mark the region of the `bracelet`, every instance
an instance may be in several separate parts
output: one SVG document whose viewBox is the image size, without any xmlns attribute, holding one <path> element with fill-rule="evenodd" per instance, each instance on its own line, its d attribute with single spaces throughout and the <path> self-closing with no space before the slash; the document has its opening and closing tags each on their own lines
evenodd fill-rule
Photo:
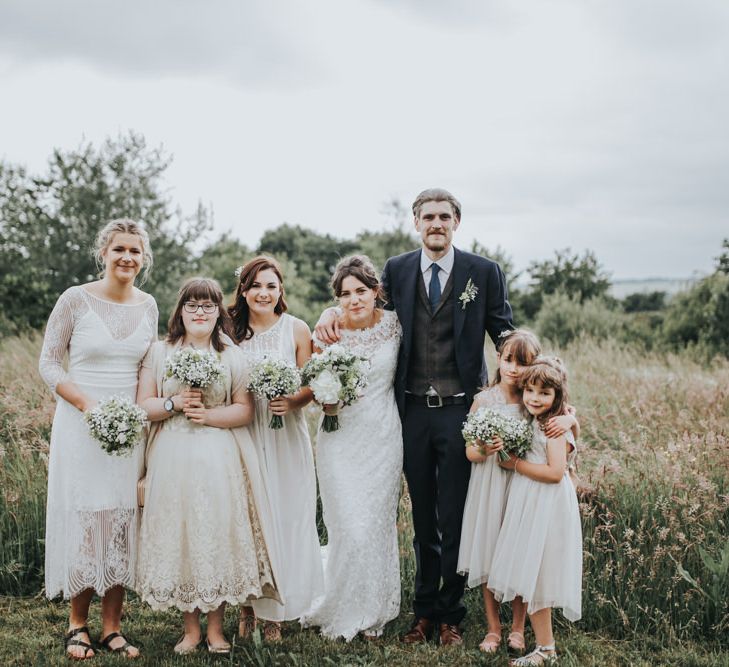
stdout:
<svg viewBox="0 0 729 667">
<path fill-rule="evenodd" d="M 520 459 L 516 458 L 518 459 L 515 460 L 514 471 L 516 474 L 518 471 L 517 466 L 518 468 L 518 462 L 520 462 Z"/>
</svg>

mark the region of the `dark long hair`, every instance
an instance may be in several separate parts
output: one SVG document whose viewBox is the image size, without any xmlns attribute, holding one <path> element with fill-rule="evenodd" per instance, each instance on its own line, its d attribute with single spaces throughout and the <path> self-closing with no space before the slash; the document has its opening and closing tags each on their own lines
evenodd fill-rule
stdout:
<svg viewBox="0 0 729 667">
<path fill-rule="evenodd" d="M 232 321 L 234 336 L 236 342 L 250 339 L 254 334 L 249 322 L 249 308 L 243 293 L 251 289 L 252 285 L 260 271 L 270 269 L 275 273 L 280 283 L 281 295 L 273 310 L 275 314 L 280 315 L 287 311 L 288 307 L 286 302 L 282 270 L 278 262 L 273 258 L 261 255 L 254 258 L 245 264 L 241 269 L 235 295 L 234 302 L 228 306 L 227 312 Z"/>
<path fill-rule="evenodd" d="M 376 298 L 375 307 L 382 307 L 386 300 L 383 290 L 372 261 L 365 255 L 353 255 L 341 259 L 336 266 L 331 281 L 331 286 L 335 296 L 340 298 L 342 291 L 342 284 L 345 278 L 352 276 L 370 289 L 374 289 Z"/>
<path fill-rule="evenodd" d="M 182 309 L 185 302 L 192 300 L 208 300 L 218 306 L 218 318 L 211 335 L 211 342 L 214 349 L 218 352 L 222 352 L 225 347 L 222 338 L 222 333 L 232 338 L 232 324 L 223 303 L 223 294 L 220 286 L 216 280 L 202 277 L 194 277 L 185 281 L 179 291 L 176 305 L 168 323 L 168 334 L 166 339 L 168 343 L 173 344 L 184 338 L 186 332 L 182 318 Z"/>
</svg>

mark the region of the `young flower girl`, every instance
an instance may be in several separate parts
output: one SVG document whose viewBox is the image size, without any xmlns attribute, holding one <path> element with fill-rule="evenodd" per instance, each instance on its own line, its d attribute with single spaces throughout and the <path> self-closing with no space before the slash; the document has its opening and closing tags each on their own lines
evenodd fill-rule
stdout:
<svg viewBox="0 0 729 667">
<path fill-rule="evenodd" d="M 253 419 L 254 400 L 247 391 L 243 355 L 226 333 L 230 324 L 219 285 L 212 279 L 192 278 L 182 285 L 166 339 L 152 345 L 142 364 L 137 397 L 153 425 L 147 447 L 147 469 L 138 566 L 138 586 L 141 597 L 155 609 L 177 608 L 184 612 L 184 634 L 173 650 L 180 655 L 195 651 L 202 640 L 199 615 L 207 612 L 207 649 L 212 653 L 230 653 L 230 646 L 222 633 L 225 603 L 243 604 L 260 597 L 279 599 L 270 554 L 270 514 L 252 442 L 245 429 L 238 429 Z M 205 389 L 193 388 L 181 378 L 185 375 L 180 359 L 182 350 L 199 353 L 217 378 L 211 382 L 199 381 Z"/>
<path fill-rule="evenodd" d="M 512 472 L 499 466 L 497 453 L 501 448 L 500 444 L 475 442 L 466 447 L 466 456 L 472 463 L 472 467 L 464 513 L 458 563 L 458 572 L 468 576 L 468 587 L 481 586 L 487 623 L 487 632 L 479 647 L 481 651 L 488 653 L 496 652 L 501 642 L 501 625 L 498 603 L 486 585 L 490 573 L 494 550 L 502 523 Z M 480 408 L 487 408 L 518 419 L 524 418 L 520 389 L 518 385 L 520 373 L 538 357 L 541 347 L 535 335 L 525 330 L 511 330 L 500 339 L 497 355 L 497 369 L 493 384 L 476 395 L 471 410 L 472 414 Z M 524 629 L 526 607 L 518 595 L 512 602 L 512 630 L 508 637 L 508 646 L 511 651 L 524 652 Z M 549 435 L 558 436 L 577 424 L 573 415 L 560 415 L 552 418 L 547 426 Z"/>
<path fill-rule="evenodd" d="M 509 489 L 505 515 L 496 545 L 487 585 L 497 600 L 510 601 L 520 596 L 527 605 L 536 640 L 535 651 L 513 661 L 514 665 L 536 665 L 557 660 L 551 618 L 551 608 L 560 607 L 568 620 L 576 621 L 581 615 L 582 535 L 576 492 L 567 472 L 567 466 L 575 451 L 574 440 L 570 431 L 557 437 L 550 436 L 545 432 L 549 418 L 562 414 L 568 397 L 566 371 L 560 359 L 541 357 L 521 373 L 520 383 L 525 408 L 534 419 L 532 448 L 523 460 L 513 457 L 502 465 L 516 471 Z"/>
</svg>

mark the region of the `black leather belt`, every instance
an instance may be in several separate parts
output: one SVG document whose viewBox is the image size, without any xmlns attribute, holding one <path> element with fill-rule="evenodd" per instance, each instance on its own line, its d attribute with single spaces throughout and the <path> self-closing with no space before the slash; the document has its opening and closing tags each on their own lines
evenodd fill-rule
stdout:
<svg viewBox="0 0 729 667">
<path fill-rule="evenodd" d="M 466 405 L 467 403 L 466 395 L 440 397 L 436 395 L 430 396 L 422 396 L 406 393 L 406 400 L 416 405 L 423 405 L 431 408 L 435 408 L 452 405 Z"/>
</svg>

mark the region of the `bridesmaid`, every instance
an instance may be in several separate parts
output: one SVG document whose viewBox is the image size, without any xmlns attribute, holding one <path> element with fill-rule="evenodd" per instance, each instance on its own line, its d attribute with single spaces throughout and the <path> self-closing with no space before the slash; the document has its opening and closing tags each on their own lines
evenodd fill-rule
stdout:
<svg viewBox="0 0 729 667">
<path fill-rule="evenodd" d="M 244 639 L 255 629 L 256 615 L 265 620 L 263 637 L 271 642 L 281 639 L 281 622 L 301 618 L 309 609 L 314 599 L 324 593 L 323 575 L 316 523 L 316 481 L 311 444 L 302 408 L 312 400 L 312 393 L 307 387 L 293 395 L 282 397 L 269 402 L 257 398 L 255 418 L 249 427 L 258 451 L 264 478 L 267 483 L 278 530 L 279 552 L 278 584 L 285 605 L 268 600 L 258 600 L 241 611 L 239 633 Z M 283 359 L 300 367 L 310 358 L 312 352 L 310 330 L 304 322 L 286 313 L 282 272 L 278 263 L 272 258 L 260 256 L 249 261 L 241 270 L 234 303 L 229 307 L 237 339 L 250 367 L 265 356 Z M 277 430 L 269 428 L 270 413 L 284 416 L 284 428 Z"/>
<path fill-rule="evenodd" d="M 133 285 L 142 270 L 142 283 L 153 262 L 148 236 L 140 224 L 125 218 L 109 221 L 96 238 L 95 257 L 102 271 L 100 280 L 68 288 L 59 298 L 48 320 L 39 366 L 40 374 L 56 396 L 57 404 L 51 434 L 45 544 L 45 588 L 48 599 L 60 595 L 70 600 L 70 615 L 65 644 L 68 657 L 84 660 L 95 656 L 87 625 L 89 606 L 94 593 L 101 595 L 101 647 L 134 658 L 140 653 L 120 632 L 124 589 L 133 587 L 137 544 L 137 515 L 136 486 L 143 460 L 143 447 L 138 446 L 130 457 L 109 456 L 90 436 L 82 415 L 103 398 L 113 394 L 123 394 L 134 400 L 140 362 L 151 342 L 156 338 L 158 313 L 154 299 Z M 67 352 L 69 356 L 68 372 L 61 365 Z"/>
<path fill-rule="evenodd" d="M 254 448 L 244 427 L 253 417 L 254 401 L 246 386 L 243 355 L 227 334 L 231 324 L 223 305 L 223 294 L 216 280 L 192 277 L 180 289 L 177 304 L 170 319 L 167 339 L 154 344 L 142 364 L 137 401 L 146 410 L 153 425 L 148 442 L 145 506 L 141 525 L 138 587 L 141 598 L 157 610 L 175 607 L 184 613 L 184 634 L 173 650 L 180 655 L 194 652 L 202 641 L 199 613 L 207 613 L 207 648 L 210 653 L 229 654 L 231 648 L 222 631 L 225 603 L 242 604 L 262 595 L 279 600 L 269 554 L 268 532 L 271 521 L 264 498 L 256 497 L 258 462 L 246 456 L 246 450 Z M 175 377 L 166 377 L 165 360 L 183 347 L 214 351 L 223 367 L 224 377 L 203 390 L 186 388 Z"/>
</svg>

